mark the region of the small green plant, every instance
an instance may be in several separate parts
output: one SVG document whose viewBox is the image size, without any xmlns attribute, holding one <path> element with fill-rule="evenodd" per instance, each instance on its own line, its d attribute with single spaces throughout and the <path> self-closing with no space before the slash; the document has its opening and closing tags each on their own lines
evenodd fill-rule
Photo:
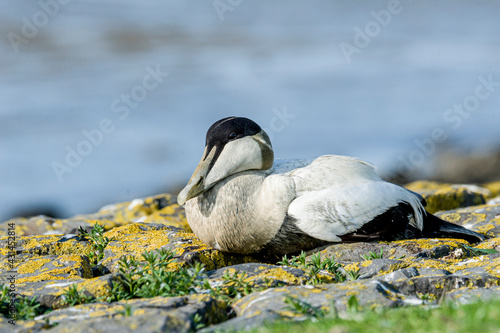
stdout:
<svg viewBox="0 0 500 333">
<path fill-rule="evenodd" d="M 108 302 L 134 298 L 149 298 L 157 296 L 169 297 L 187 295 L 195 292 L 197 287 L 202 287 L 204 282 L 205 274 L 203 265 L 198 263 L 188 268 L 182 267 L 176 270 L 167 269 L 169 265 L 175 262 L 172 251 L 160 249 L 162 250 L 145 252 L 142 256 L 145 262 L 140 262 L 131 257 L 124 257 L 119 262 L 120 267 L 119 269 L 120 275 L 118 281 L 113 284 L 111 295 L 107 299 Z"/>
<path fill-rule="evenodd" d="M 342 282 L 346 280 L 338 268 L 342 267 L 332 258 L 321 259 L 321 255 L 318 253 L 312 255 L 309 261 L 306 260 L 306 253 L 302 251 L 300 255 L 291 257 L 289 260 L 286 254 L 278 264 L 301 269 L 307 272 L 308 278 L 308 284 L 314 285 L 325 282 L 323 277 L 318 274 L 322 273 L 326 273 L 332 277 L 338 282 Z"/>
<path fill-rule="evenodd" d="M 345 275 L 348 280 L 353 281 L 359 279 L 360 275 L 359 273 L 360 269 L 354 269 L 350 270 L 346 270 L 345 272 Z"/>
<path fill-rule="evenodd" d="M 223 285 L 227 290 L 227 295 L 231 298 L 239 299 L 253 292 L 253 286 L 249 282 L 245 280 L 248 277 L 246 272 L 241 273 L 238 271 L 234 272 L 233 274 L 229 273 L 229 270 L 226 270 L 222 277 L 223 281 Z"/>
<path fill-rule="evenodd" d="M 357 295 L 351 295 L 347 303 L 347 311 L 352 314 L 358 313 L 360 310 L 360 308 L 358 300 L 356 296 Z"/>
<path fill-rule="evenodd" d="M 124 310 L 117 312 L 120 314 L 121 314 L 126 317 L 131 316 L 133 313 L 133 307 L 129 304 L 125 304 L 124 306 Z"/>
<path fill-rule="evenodd" d="M 363 260 L 369 260 L 378 259 L 382 259 L 383 257 L 383 248 L 380 248 L 380 252 L 379 253 L 371 251 L 366 254 L 362 255 L 360 255 Z"/>
<path fill-rule="evenodd" d="M 194 330 L 197 331 L 205 327 L 206 325 L 203 320 L 203 318 L 199 313 L 195 313 L 192 317 L 193 325 Z"/>
<path fill-rule="evenodd" d="M 325 312 L 313 306 L 307 302 L 291 296 L 286 294 L 285 299 L 285 303 L 288 304 L 287 309 L 292 311 L 306 316 L 310 318 L 320 319 L 325 317 Z"/>
<path fill-rule="evenodd" d="M 5 285 L 0 285 L 0 313 L 4 315 L 5 317 L 17 320 L 30 320 L 39 315 L 46 313 L 50 311 L 49 309 L 41 305 L 34 297 L 32 298 L 25 297 L 20 295 L 16 295 L 13 301 L 11 295 L 9 288 Z M 13 312 L 11 310 L 11 302 L 13 302 L 15 307 L 15 311 Z M 13 318 L 12 314 L 16 314 Z"/>
<path fill-rule="evenodd" d="M 423 301 L 423 303 L 430 302 L 436 300 L 436 296 L 432 294 L 427 293 L 425 294 L 417 293 L 417 297 Z"/>
<path fill-rule="evenodd" d="M 219 285 L 211 286 L 209 280 L 205 279 L 202 286 L 202 289 L 208 290 L 211 296 L 222 300 L 229 304 L 233 303 L 236 300 L 241 298 L 254 292 L 263 290 L 263 287 L 255 287 L 252 283 L 247 280 L 248 276 L 246 272 L 234 271 L 236 272 L 231 273 L 227 269 L 222 276 L 223 283 Z M 269 284 L 269 281 L 265 281 L 265 284 Z"/>
<path fill-rule="evenodd" d="M 62 302 L 63 305 L 73 306 L 75 305 L 88 303 L 97 301 L 100 299 L 93 298 L 95 297 L 85 295 L 84 291 L 82 290 L 79 291 L 76 285 L 74 284 L 69 287 L 63 295 L 64 299 Z"/>
<path fill-rule="evenodd" d="M 92 246 L 90 251 L 86 254 L 90 261 L 92 265 L 96 265 L 98 262 L 104 258 L 104 250 L 111 241 L 115 240 L 115 238 L 110 239 L 104 235 L 105 228 L 96 222 L 90 233 L 86 231 L 84 227 L 79 227 L 80 238 L 87 239 L 92 242 Z"/>
</svg>

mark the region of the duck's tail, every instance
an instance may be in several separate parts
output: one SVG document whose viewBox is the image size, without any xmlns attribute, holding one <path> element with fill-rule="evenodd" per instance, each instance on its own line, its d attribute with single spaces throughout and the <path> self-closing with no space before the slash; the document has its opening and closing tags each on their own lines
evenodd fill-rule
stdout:
<svg viewBox="0 0 500 333">
<path fill-rule="evenodd" d="M 451 223 L 443 220 L 437 217 L 430 213 L 426 213 L 424 217 L 424 226 L 422 232 L 422 237 L 427 238 L 456 238 L 463 239 L 471 243 L 475 243 L 483 241 L 488 237 L 481 234 L 470 230 L 456 224 Z"/>
</svg>

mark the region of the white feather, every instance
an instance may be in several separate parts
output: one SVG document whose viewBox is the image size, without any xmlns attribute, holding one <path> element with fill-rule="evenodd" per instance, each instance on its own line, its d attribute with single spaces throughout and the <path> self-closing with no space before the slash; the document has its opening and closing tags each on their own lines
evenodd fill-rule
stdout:
<svg viewBox="0 0 500 333">
<path fill-rule="evenodd" d="M 418 197 L 404 188 L 384 181 L 377 175 L 373 166 L 356 158 L 332 155 L 325 155 L 318 158 L 301 168 L 286 172 L 282 175 L 292 178 L 295 184 L 296 198 L 289 205 L 288 214 L 297 220 L 297 226 L 303 231 L 313 237 L 327 241 L 337 242 L 341 240 L 339 236 L 355 231 L 374 218 L 402 202 L 407 202 L 413 209 L 416 217 L 415 221 L 417 228 L 422 229 L 423 225 L 423 208 Z"/>
</svg>

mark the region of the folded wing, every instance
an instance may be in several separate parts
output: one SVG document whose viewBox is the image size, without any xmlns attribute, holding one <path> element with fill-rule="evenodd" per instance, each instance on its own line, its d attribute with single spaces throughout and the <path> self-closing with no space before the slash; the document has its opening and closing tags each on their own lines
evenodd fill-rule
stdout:
<svg viewBox="0 0 500 333">
<path fill-rule="evenodd" d="M 286 174 L 294 180 L 297 197 L 289 205 L 288 214 L 295 219 L 297 227 L 309 235 L 322 240 L 334 242 L 341 242 L 340 236 L 354 232 L 381 215 L 402 203 L 410 204 L 414 214 L 405 221 L 393 221 L 397 223 L 411 223 L 422 231 L 424 209 L 421 203 L 421 198 L 413 193 L 397 185 L 385 182 L 377 175 L 372 165 L 357 159 L 343 156 L 328 155 L 320 157 L 307 166 L 290 172 Z"/>
</svg>

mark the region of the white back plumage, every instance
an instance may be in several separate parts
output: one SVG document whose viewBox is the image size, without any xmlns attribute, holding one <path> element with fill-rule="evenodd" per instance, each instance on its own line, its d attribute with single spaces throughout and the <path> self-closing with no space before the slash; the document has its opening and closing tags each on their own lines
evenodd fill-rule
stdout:
<svg viewBox="0 0 500 333">
<path fill-rule="evenodd" d="M 353 232 L 383 213 L 403 202 L 409 203 L 414 211 L 414 225 L 422 231 L 423 225 L 423 215 L 425 211 L 417 195 L 397 185 L 383 181 L 377 174 L 373 165 L 353 157 L 333 155 L 325 155 L 312 160 L 276 160 L 272 174 L 268 177 L 268 181 L 282 181 L 282 177 L 292 178 L 295 188 L 296 197 L 288 206 L 288 214 L 297 220 L 297 226 L 304 232 L 313 237 L 326 241 L 337 242 L 341 241 L 340 236 Z"/>
</svg>

